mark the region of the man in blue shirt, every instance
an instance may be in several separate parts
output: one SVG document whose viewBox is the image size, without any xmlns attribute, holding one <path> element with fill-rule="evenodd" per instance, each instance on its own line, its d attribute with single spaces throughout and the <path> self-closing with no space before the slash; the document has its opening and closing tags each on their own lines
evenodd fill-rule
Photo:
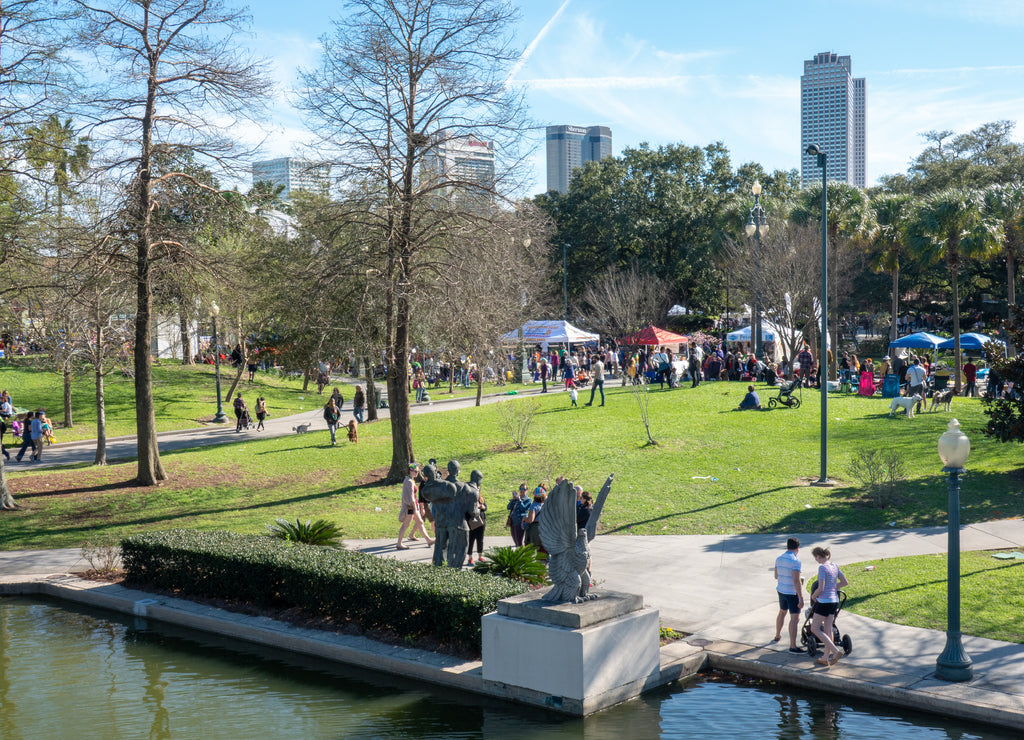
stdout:
<svg viewBox="0 0 1024 740">
<path fill-rule="evenodd" d="M 774 570 L 780 607 L 776 622 L 776 632 L 773 642 L 779 642 L 787 611 L 790 616 L 789 630 L 790 640 L 789 653 L 803 653 L 804 649 L 796 644 L 799 616 L 804 604 L 802 584 L 800 575 L 801 565 L 798 556 L 800 544 L 798 538 L 792 537 L 787 540 L 787 550 L 776 559 Z"/>
</svg>

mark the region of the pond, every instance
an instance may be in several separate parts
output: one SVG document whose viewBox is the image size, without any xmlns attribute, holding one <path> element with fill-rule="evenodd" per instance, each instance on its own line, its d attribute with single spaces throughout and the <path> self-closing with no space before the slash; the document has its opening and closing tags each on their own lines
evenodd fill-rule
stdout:
<svg viewBox="0 0 1024 740">
<path fill-rule="evenodd" d="M 33 597 L 0 597 L 0 739 L 13 740 L 36 738 L 114 739 L 135 738 L 206 740 L 248 738 L 609 738 L 754 738 L 855 740 L 1011 739 L 1014 733 L 789 688 L 707 680 L 668 686 L 586 719 L 575 719 L 512 704 L 186 630 L 164 624 Z"/>
</svg>

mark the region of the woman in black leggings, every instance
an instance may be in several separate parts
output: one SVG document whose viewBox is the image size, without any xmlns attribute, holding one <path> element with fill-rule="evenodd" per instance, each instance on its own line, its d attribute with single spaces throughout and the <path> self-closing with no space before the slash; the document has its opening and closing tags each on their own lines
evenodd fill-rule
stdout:
<svg viewBox="0 0 1024 740">
<path fill-rule="evenodd" d="M 469 534 L 468 555 L 468 564 L 473 566 L 474 562 L 472 554 L 475 542 L 477 550 L 477 559 L 479 560 L 483 553 L 483 540 L 486 527 L 486 512 L 487 508 L 483 497 L 481 493 L 478 503 L 478 508 L 481 518 L 484 522 L 483 526 L 478 527 L 470 530 Z"/>
</svg>

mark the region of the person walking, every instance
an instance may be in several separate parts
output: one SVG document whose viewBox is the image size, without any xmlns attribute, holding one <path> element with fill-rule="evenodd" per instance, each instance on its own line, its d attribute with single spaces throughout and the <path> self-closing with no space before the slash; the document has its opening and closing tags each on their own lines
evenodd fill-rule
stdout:
<svg viewBox="0 0 1024 740">
<path fill-rule="evenodd" d="M 353 415 L 360 424 L 364 422 L 364 413 L 366 401 L 364 392 L 361 386 L 357 385 L 356 388 L 353 399 Z"/>
<path fill-rule="evenodd" d="M 433 546 L 434 540 L 428 535 L 423 522 L 417 497 L 419 487 L 417 479 L 419 468 L 419 463 L 411 462 L 408 467 L 408 472 L 403 482 L 401 505 L 399 514 L 400 528 L 398 533 L 396 550 L 405 550 L 410 549 L 403 542 L 405 531 L 409 524 L 413 524 L 410 539 L 415 539 L 415 534 L 418 529 L 423 535 L 428 546 Z"/>
<path fill-rule="evenodd" d="M 776 631 L 772 642 L 780 642 L 787 613 L 789 614 L 789 632 L 790 642 L 789 653 L 804 653 L 804 648 L 798 646 L 796 642 L 800 613 L 804 605 L 801 577 L 801 565 L 798 555 L 801 542 L 794 536 L 787 539 L 787 550 L 775 560 L 774 575 L 777 582 L 776 589 L 778 594 L 779 610 L 776 621 Z"/>
<path fill-rule="evenodd" d="M 527 487 L 524 482 L 513 495 L 511 500 L 506 507 L 509 512 L 508 519 L 512 537 L 515 547 L 523 547 L 524 532 L 523 521 L 530 508 L 530 502 L 527 492 Z"/>
<path fill-rule="evenodd" d="M 478 500 L 478 509 L 479 517 L 484 523 L 480 526 L 470 529 L 469 535 L 467 552 L 468 556 L 468 565 L 472 566 L 474 564 L 473 553 L 474 543 L 476 544 L 477 554 L 477 562 L 481 559 L 484 549 L 483 540 L 486 527 L 486 515 L 487 507 L 481 491 Z M 479 492 L 481 480 L 473 480 L 477 477 L 471 473 L 471 485 L 475 484 Z"/>
<path fill-rule="evenodd" d="M 30 459 L 39 461 L 42 449 L 43 434 L 42 421 L 43 411 L 37 411 L 33 414 L 26 414 L 22 435 L 23 441 L 21 448 L 16 456 L 16 461 L 21 462 L 25 452 L 30 447 L 34 448 Z"/>
<path fill-rule="evenodd" d="M 833 665 L 841 658 L 841 652 L 833 640 L 833 625 L 839 606 L 838 589 L 846 586 L 848 582 L 838 566 L 830 561 L 831 554 L 828 548 L 815 547 L 812 551 L 812 555 L 819 564 L 817 583 L 810 597 L 815 603 L 811 627 L 811 631 L 824 647 L 823 655 L 817 662 L 823 665 Z"/>
<path fill-rule="evenodd" d="M 324 407 L 323 412 L 323 418 L 327 424 L 330 435 L 332 447 L 337 445 L 336 433 L 340 419 L 340 411 L 336 404 L 333 395 Z"/>
<path fill-rule="evenodd" d="M 701 364 L 696 353 L 694 352 L 690 354 L 688 362 L 688 369 L 692 381 L 691 388 L 695 388 L 699 386 L 700 382 Z"/>
<path fill-rule="evenodd" d="M 545 358 L 541 358 L 539 365 L 539 373 L 542 384 L 542 393 L 547 393 L 547 383 L 549 372 L 549 366 L 547 361 Z"/>
<path fill-rule="evenodd" d="M 921 362 L 919 358 L 915 357 L 912 365 L 906 370 L 906 377 L 908 385 L 907 396 L 914 396 L 915 394 L 920 397 L 923 401 L 918 402 L 915 412 L 921 413 L 924 401 L 923 400 L 926 396 L 925 391 L 925 382 L 927 375 L 926 370 L 921 366 Z"/>
<path fill-rule="evenodd" d="M 259 396 L 256 402 L 255 411 L 258 423 L 256 431 L 260 431 L 264 430 L 264 422 L 267 416 L 265 397 Z"/>
<path fill-rule="evenodd" d="M 238 393 L 236 398 L 233 403 L 234 412 L 236 417 L 236 432 L 242 432 L 242 421 L 243 415 L 246 410 L 246 406 L 241 393 Z"/>
<path fill-rule="evenodd" d="M 814 359 L 813 355 L 805 343 L 803 347 L 796 359 L 799 365 L 801 385 L 805 387 L 809 386 L 813 375 Z"/>
<path fill-rule="evenodd" d="M 600 355 L 594 355 L 592 359 L 592 382 L 590 399 L 586 404 L 588 407 L 593 405 L 595 391 L 600 389 L 601 401 L 600 406 L 604 407 L 605 403 L 604 381 L 605 377 L 605 364 Z"/>
</svg>

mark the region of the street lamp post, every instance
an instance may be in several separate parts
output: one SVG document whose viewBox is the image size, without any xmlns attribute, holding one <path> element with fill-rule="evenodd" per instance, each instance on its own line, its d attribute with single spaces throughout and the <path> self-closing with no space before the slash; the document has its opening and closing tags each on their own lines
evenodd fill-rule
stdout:
<svg viewBox="0 0 1024 740">
<path fill-rule="evenodd" d="M 567 296 L 567 243 L 563 243 L 563 290 L 564 312 L 564 319 L 567 323 L 569 320 Z"/>
<path fill-rule="evenodd" d="M 217 409 L 214 422 L 220 424 L 226 423 L 228 419 L 223 410 L 222 403 L 219 350 L 216 321 L 219 314 L 219 308 L 216 303 L 212 303 L 210 312 L 212 324 L 212 341 L 214 345 L 215 355 L 215 366 Z"/>
<path fill-rule="evenodd" d="M 761 184 L 756 179 L 751 189 L 754 199 L 754 205 L 750 212 L 750 216 L 744 231 L 748 237 L 753 236 L 755 240 L 755 292 L 753 326 L 754 353 L 758 360 L 765 360 L 762 336 L 760 279 L 761 280 L 760 258 L 761 238 L 762 233 L 767 235 L 769 229 L 765 209 L 759 204 L 759 197 L 762 190 Z"/>
<path fill-rule="evenodd" d="M 820 475 L 817 484 L 822 486 L 831 485 L 828 476 L 828 449 L 827 438 L 828 416 L 828 322 L 828 285 L 827 281 L 828 267 L 827 236 L 827 179 L 826 170 L 827 156 L 818 144 L 810 144 L 805 153 L 815 156 L 822 173 L 822 210 L 821 214 L 822 246 L 821 261 L 822 265 L 820 310 L 821 314 L 821 335 L 819 361 L 819 385 L 821 398 L 820 413 Z"/>
<path fill-rule="evenodd" d="M 972 661 L 963 648 L 960 627 L 960 599 L 959 480 L 970 451 L 970 441 L 961 430 L 957 419 L 952 419 L 938 441 L 938 452 L 944 465 L 943 472 L 948 473 L 948 534 L 947 557 L 947 627 L 945 648 L 936 661 L 936 677 L 943 680 L 959 682 L 970 681 L 973 676 Z"/>
</svg>

